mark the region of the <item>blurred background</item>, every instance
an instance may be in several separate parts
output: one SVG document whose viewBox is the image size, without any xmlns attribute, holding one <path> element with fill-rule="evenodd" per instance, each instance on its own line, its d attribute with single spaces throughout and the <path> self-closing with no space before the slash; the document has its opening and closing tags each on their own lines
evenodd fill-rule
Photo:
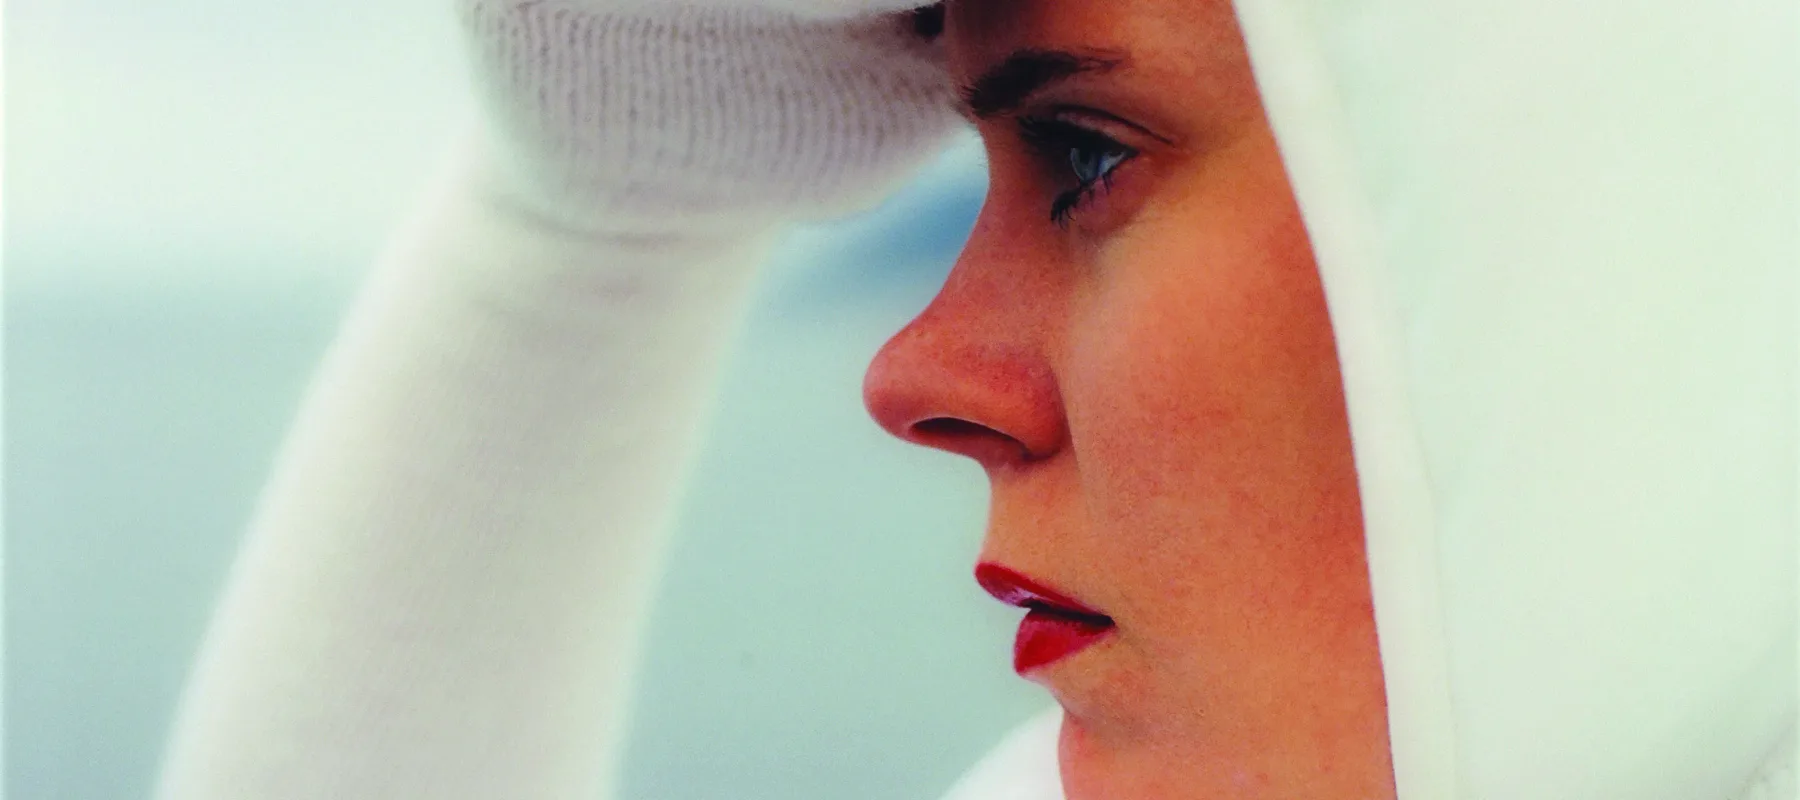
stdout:
<svg viewBox="0 0 1800 800">
<path fill-rule="evenodd" d="M 411 206 L 464 102 L 462 68 L 447 1 L 255 3 L 244 0 L 8 0 L 5 10 L 4 334 L 5 338 L 5 792 L 13 800 L 105 800 L 147 796 L 179 691 L 267 469 L 314 366 L 384 236 Z M 727 374 L 709 439 L 690 484 L 647 656 L 624 793 L 625 798 L 932 798 L 1008 729 L 1050 702 L 1009 671 L 1013 613 L 987 599 L 969 578 L 985 515 L 986 481 L 975 464 L 886 439 L 860 408 L 860 374 L 876 348 L 930 299 L 970 227 L 984 189 L 979 151 L 966 141 L 875 214 L 794 231 L 771 266 Z"/>
</svg>

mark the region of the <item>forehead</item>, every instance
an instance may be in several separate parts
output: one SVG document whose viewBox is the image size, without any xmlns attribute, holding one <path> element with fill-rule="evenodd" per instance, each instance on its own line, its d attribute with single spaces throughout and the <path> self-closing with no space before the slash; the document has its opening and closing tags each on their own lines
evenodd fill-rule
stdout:
<svg viewBox="0 0 1800 800">
<path fill-rule="evenodd" d="M 1248 80 L 1248 64 L 1230 0 L 950 0 L 946 5 L 946 38 L 952 70 L 959 80 L 969 80 L 1018 50 L 1031 49 L 1122 54 L 1131 65 L 1174 79 Z"/>
</svg>

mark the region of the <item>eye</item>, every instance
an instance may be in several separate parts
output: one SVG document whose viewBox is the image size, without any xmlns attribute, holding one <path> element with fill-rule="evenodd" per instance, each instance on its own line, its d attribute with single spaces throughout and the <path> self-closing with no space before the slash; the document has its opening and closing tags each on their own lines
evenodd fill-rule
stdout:
<svg viewBox="0 0 1800 800">
<path fill-rule="evenodd" d="M 1034 117 L 1021 117 L 1018 121 L 1021 139 L 1057 170 L 1067 169 L 1074 179 L 1075 185 L 1057 196 L 1051 203 L 1050 219 L 1059 225 L 1065 225 L 1070 217 L 1095 194 L 1108 186 L 1111 173 L 1137 154 L 1136 150 L 1095 129 L 1058 118 Z"/>
<path fill-rule="evenodd" d="M 1068 154 L 1070 165 L 1076 176 L 1083 184 L 1090 184 L 1104 180 L 1113 169 L 1129 157 L 1129 153 L 1121 149 L 1113 150 L 1104 150 L 1077 145 L 1069 147 Z"/>
</svg>

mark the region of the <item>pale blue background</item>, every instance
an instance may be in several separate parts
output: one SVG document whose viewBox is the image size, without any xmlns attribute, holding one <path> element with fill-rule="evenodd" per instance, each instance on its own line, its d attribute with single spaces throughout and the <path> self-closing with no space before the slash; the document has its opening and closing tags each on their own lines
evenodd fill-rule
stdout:
<svg viewBox="0 0 1800 800">
<path fill-rule="evenodd" d="M 463 99 L 447 2 L 14 0 L 6 5 L 5 280 L 5 795 L 16 800 L 103 800 L 146 796 L 180 685 L 260 483 L 308 376 L 382 236 L 408 207 Z M 967 232 L 983 190 L 979 159 L 966 143 L 895 200 L 870 217 L 796 233 L 772 266 L 729 371 L 710 440 L 692 482 L 652 638 L 627 777 L 627 798 L 931 798 L 1010 726 L 1049 701 L 1008 671 L 1012 613 L 986 599 L 968 578 L 985 513 L 986 483 L 974 464 L 887 440 L 861 410 L 860 373 L 874 350 L 929 299 Z"/>
</svg>

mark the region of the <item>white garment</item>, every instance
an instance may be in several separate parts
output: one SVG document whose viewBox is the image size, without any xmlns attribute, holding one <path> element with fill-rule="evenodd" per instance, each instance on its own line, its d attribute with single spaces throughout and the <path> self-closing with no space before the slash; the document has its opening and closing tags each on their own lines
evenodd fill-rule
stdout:
<svg viewBox="0 0 1800 800">
<path fill-rule="evenodd" d="M 662 556 L 664 528 L 716 374 L 778 220 L 858 210 L 940 148 L 956 121 L 942 56 L 900 19 L 801 19 L 739 3 L 720 11 L 698 4 L 457 0 L 483 111 L 451 155 L 449 170 L 376 266 L 312 385 L 266 489 L 183 698 L 158 792 L 169 800 L 594 799 L 613 784 L 639 636 Z"/>
<path fill-rule="evenodd" d="M 1057 743 L 1062 720 L 1062 710 L 1053 708 L 1028 720 L 1013 730 L 974 767 L 964 774 L 941 800 L 1063 800 L 1057 757 Z"/>
<path fill-rule="evenodd" d="M 1376 0 L 1361 3 L 1240 2 L 1258 77 L 1318 254 L 1341 353 L 1362 489 L 1401 797 L 1717 798 L 1738 792 L 1795 726 L 1796 664 L 1796 277 L 1800 263 L 1800 58 L 1792 45 L 1798 9 L 1784 0 L 1702 6 L 1663 0 L 1595 0 L 1581 3 Z"/>
<path fill-rule="evenodd" d="M 957 122 L 941 43 L 923 41 L 904 19 L 888 16 L 823 19 L 799 18 L 757 7 L 762 0 L 674 3 L 657 0 L 455 0 L 466 39 L 484 143 L 470 155 L 483 161 L 491 191 L 571 230 L 684 236 L 723 230 L 764 229 L 797 219 L 838 216 L 873 205 L 942 146 Z M 777 4 L 812 8 L 812 17 L 824 14 L 817 0 L 776 0 Z"/>
<path fill-rule="evenodd" d="M 1363 497 L 1400 800 L 1792 800 L 1795 791 L 1797 450 L 1796 264 L 1800 264 L 1800 59 L 1792 0 L 1748 0 L 1704 6 L 1670 0 L 1360 0 L 1238 0 L 1255 67 L 1320 263 L 1342 363 Z M 166 800 L 594 797 L 611 778 L 589 755 L 614 747 L 662 526 L 714 370 L 766 239 L 760 227 L 724 224 L 685 234 L 646 216 L 621 229 L 567 220 L 545 227 L 569 194 L 524 197 L 519 162 L 485 162 L 488 173 L 454 172 L 376 271 L 311 392 L 257 517 L 185 702 L 162 788 Z M 1028 722 L 954 788 L 948 800 L 1048 800 L 1055 797 L 1055 714 Z M 824 19 L 865 0 L 787 0 Z"/>
</svg>

